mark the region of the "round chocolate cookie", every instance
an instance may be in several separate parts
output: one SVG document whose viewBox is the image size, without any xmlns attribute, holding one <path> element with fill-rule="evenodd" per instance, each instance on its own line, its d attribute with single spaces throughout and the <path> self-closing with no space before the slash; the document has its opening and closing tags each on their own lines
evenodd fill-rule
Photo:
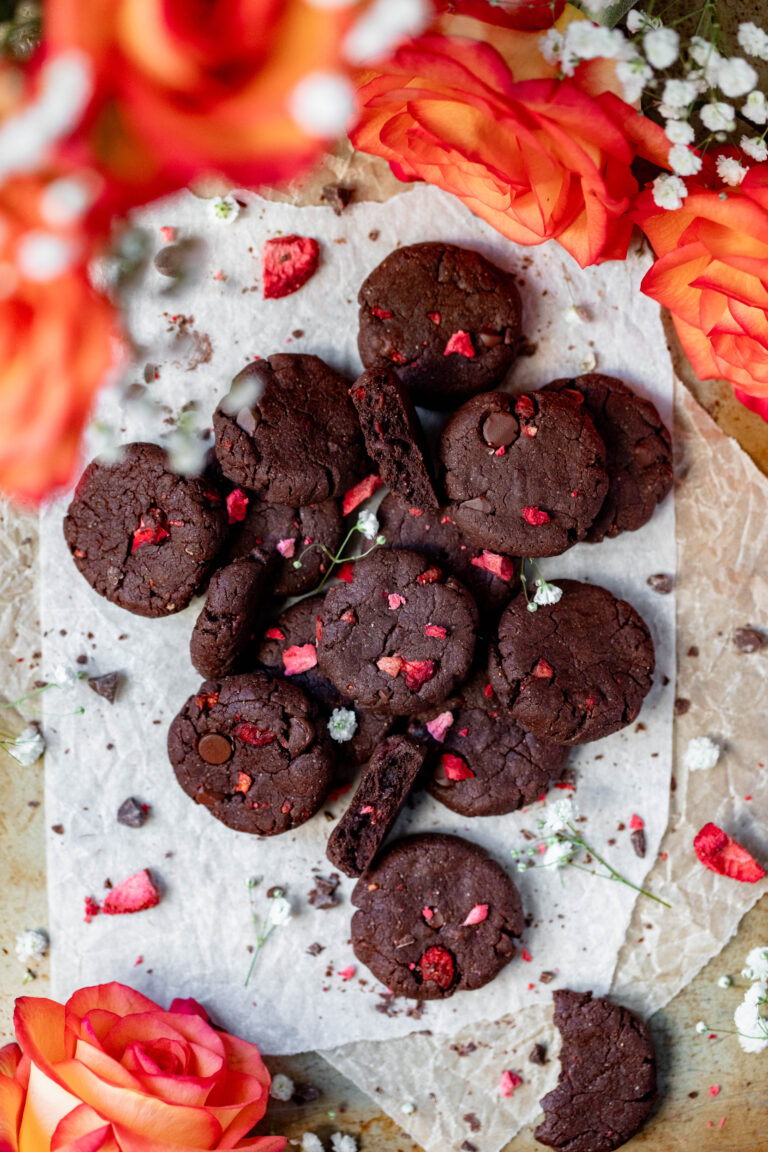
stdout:
<svg viewBox="0 0 768 1152">
<path fill-rule="evenodd" d="M 583 405 L 572 396 L 540 391 L 515 397 L 501 392 L 486 393 L 469 400 L 452 416 L 441 435 L 440 450 L 446 491 L 453 504 L 451 514 L 461 530 L 483 548 L 530 557 L 556 556 L 583 539 L 605 500 L 608 485 L 604 445 Z"/>
<path fill-rule="evenodd" d="M 364 875 L 353 890 L 352 902 L 357 909 L 352 919 L 352 943 L 355 954 L 386 987 L 398 995 L 421 999 L 444 999 L 458 991 L 476 989 L 490 982 L 513 958 L 524 924 L 521 900 L 512 879 L 481 847 L 457 837 L 441 834 L 420 834 L 401 839 L 386 850 L 376 865 Z"/>
<path fill-rule="evenodd" d="M 322 633 L 317 647 L 320 666 L 342 694 L 350 696 L 361 708 L 390 715 L 407 715 L 442 701 L 468 676 L 474 651 L 477 611 L 473 598 L 463 585 L 417 552 L 378 550 L 353 566 L 350 581 L 329 590 L 322 609 Z"/>
<path fill-rule="evenodd" d="M 303 671 L 291 672 L 290 681 L 303 689 L 316 701 L 326 718 L 337 708 L 355 711 L 355 729 L 351 738 L 340 741 L 336 738 L 345 731 L 334 726 L 328 729 L 336 748 L 339 776 L 352 775 L 343 771 L 347 762 L 354 768 L 364 763 L 370 758 L 377 743 L 387 735 L 392 726 L 391 717 L 363 712 L 347 697 L 340 694 L 328 678 L 314 664 Z M 257 651 L 258 662 L 273 676 L 287 677 L 288 669 L 295 666 L 296 661 L 305 665 L 316 656 L 316 647 L 321 629 L 320 620 L 324 597 L 318 596 L 302 600 L 285 610 L 275 623 L 265 631 Z"/>
<path fill-rule="evenodd" d="M 556 581 L 563 594 L 557 605 L 542 606 L 530 614 L 523 600 L 513 601 L 501 617 L 496 645 L 492 647 L 488 679 L 500 700 L 509 707 L 511 718 L 539 738 L 561 744 L 581 744 L 601 738 L 633 722 L 650 687 L 655 664 L 654 647 L 648 627 L 634 608 L 602 587 L 565 579 Z"/>
<path fill-rule="evenodd" d="M 258 491 L 271 503 L 296 505 L 315 504 L 343 494 L 365 473 L 366 457 L 357 416 L 348 394 L 348 382 L 316 356 L 279 354 L 249 364 L 233 381 L 231 390 L 216 410 L 213 418 L 217 456 L 224 475 L 239 485 Z"/>
<path fill-rule="evenodd" d="M 227 551 L 228 558 L 232 559 L 249 555 L 254 548 L 261 548 L 275 559 L 271 570 L 272 590 L 275 596 L 297 596 L 313 589 L 321 580 L 328 567 L 328 561 L 320 546 L 309 548 L 309 544 L 324 545 L 334 554 L 342 538 L 342 518 L 338 504 L 332 500 L 313 505 L 298 507 L 270 503 L 249 492 L 246 517 L 236 526 Z M 301 568 L 294 567 L 294 562 L 300 558 Z"/>
<path fill-rule="evenodd" d="M 198 617 L 190 639 L 190 655 L 193 666 L 205 678 L 216 679 L 248 666 L 247 655 L 251 649 L 251 667 L 255 661 L 253 649 L 254 632 L 258 617 L 268 600 L 268 559 L 262 553 L 238 559 L 216 571 L 210 581 L 203 609 Z"/>
<path fill-rule="evenodd" d="M 409 735 L 429 743 L 427 789 L 433 797 L 453 811 L 467 817 L 499 815 L 514 811 L 539 799 L 564 772 L 569 754 L 568 748 L 542 741 L 517 725 L 492 694 L 487 695 L 488 677 L 484 674 L 473 677 L 455 697 L 430 712 L 414 718 L 409 725 Z"/>
<path fill-rule="evenodd" d="M 482 618 L 494 617 L 519 590 L 520 560 L 514 557 L 485 552 L 469 542 L 460 531 L 448 510 L 442 509 L 437 512 L 425 512 L 410 506 L 391 492 L 384 498 L 377 512 L 381 533 L 385 536 L 388 547 L 399 550 L 406 549 L 420 551 L 436 564 L 444 567 L 463 582 L 474 596 Z"/>
<path fill-rule="evenodd" d="M 609 478 L 609 487 L 603 506 L 587 532 L 586 539 L 590 542 L 598 542 L 607 536 L 614 537 L 623 531 L 633 531 L 643 526 L 651 517 L 655 508 L 668 494 L 673 484 L 673 463 L 671 438 L 654 405 L 636 394 L 619 379 L 597 373 L 590 373 L 571 379 L 557 380 L 546 386 L 546 390 L 582 397 L 585 407 L 606 447 L 606 467 Z"/>
<path fill-rule="evenodd" d="M 113 464 L 91 461 L 80 479 L 63 524 L 65 538 L 79 571 L 99 595 L 135 614 L 150 617 L 164 616 L 184 609 L 207 578 L 227 535 L 227 511 L 222 495 L 201 477 L 181 477 L 171 470 L 166 451 L 153 443 L 133 443 L 122 448 L 119 461 Z"/>
<path fill-rule="evenodd" d="M 657 1096 L 656 1055 L 652 1036 L 646 1024 L 632 1012 L 603 998 L 592 999 L 592 993 L 561 990 L 554 993 L 555 1010 L 554 1020 L 562 1038 L 559 1079 L 556 1087 L 540 1101 L 546 1119 L 533 1133 L 539 1142 L 563 1152 L 613 1152 L 639 1131 L 652 1112 Z"/>
<path fill-rule="evenodd" d="M 333 754 L 324 723 L 318 721 L 314 704 L 299 687 L 258 672 L 205 681 L 196 695 L 190 697 L 171 725 L 168 738 L 168 753 L 180 785 L 195 802 L 206 806 L 213 816 L 235 830 L 267 836 L 286 832 L 305 822 L 318 810 L 332 786 L 334 765 Z"/>
<path fill-rule="evenodd" d="M 394 250 L 372 271 L 359 290 L 359 352 L 366 369 L 384 359 L 396 370 L 418 404 L 441 409 L 501 382 L 517 357 L 521 342 L 521 301 L 514 277 L 493 264 L 476 252 L 442 242 L 415 244 Z"/>
</svg>

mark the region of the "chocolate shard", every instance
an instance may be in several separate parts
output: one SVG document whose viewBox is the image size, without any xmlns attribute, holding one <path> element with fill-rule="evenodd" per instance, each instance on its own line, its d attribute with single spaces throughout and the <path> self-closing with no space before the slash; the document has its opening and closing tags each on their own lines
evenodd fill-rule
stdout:
<svg viewBox="0 0 768 1152">
<path fill-rule="evenodd" d="M 111 672 L 99 676 L 89 677 L 88 682 L 89 687 L 108 702 L 114 704 L 120 685 L 121 677 L 119 672 Z"/>
<path fill-rule="evenodd" d="M 118 822 L 130 828 L 140 828 L 147 820 L 149 816 L 148 807 L 141 804 L 134 797 L 128 797 L 120 806 L 118 810 L 117 817 Z"/>
</svg>

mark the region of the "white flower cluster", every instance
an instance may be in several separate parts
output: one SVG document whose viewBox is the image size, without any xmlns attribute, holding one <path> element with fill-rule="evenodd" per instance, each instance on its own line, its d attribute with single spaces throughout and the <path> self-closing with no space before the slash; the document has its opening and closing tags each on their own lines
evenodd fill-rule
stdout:
<svg viewBox="0 0 768 1152">
<path fill-rule="evenodd" d="M 553 28 L 540 38 L 540 49 L 546 61 L 559 67 L 563 75 L 571 77 L 582 62 L 600 57 L 615 61 L 616 72 L 627 102 L 637 104 L 646 90 L 654 93 L 670 144 L 668 162 L 672 173 L 660 175 L 652 184 L 654 203 L 670 211 L 679 209 L 688 193 L 685 178 L 697 175 L 703 164 L 699 150 L 714 141 L 722 145 L 736 128 L 736 108 L 730 101 L 745 98 L 739 112 L 755 125 L 768 125 L 768 100 L 758 86 L 758 72 L 745 58 L 722 56 L 715 41 L 696 35 L 685 41 L 677 29 L 664 26 L 660 18 L 634 8 L 626 16 L 626 31 L 604 27 L 589 20 L 572 21 L 563 33 Z M 739 24 L 738 42 L 745 54 L 768 62 L 768 33 L 750 21 Z M 750 167 L 732 155 L 719 155 L 716 161 L 717 175 L 726 187 L 737 187 L 744 179 Z M 765 141 L 766 132 L 759 136 L 742 135 L 737 144 L 744 156 L 761 164 L 768 158 L 768 146 Z M 605 5 L 586 0 L 583 8 L 596 17 Z M 668 78 L 662 74 L 673 67 L 684 77 Z"/>
<path fill-rule="evenodd" d="M 330 1138 L 331 1152 L 357 1152 L 357 1144 L 355 1138 L 350 1135 L 335 1131 Z M 324 1152 L 324 1146 L 320 1138 L 314 1133 L 303 1133 L 300 1145 L 302 1152 Z"/>
<path fill-rule="evenodd" d="M 571 798 L 565 797 L 547 805 L 537 823 L 539 839 L 537 843 L 522 851 L 513 850 L 509 853 L 517 862 L 517 870 L 523 873 L 530 867 L 551 867 L 560 868 L 569 864 L 580 846 L 572 842 L 570 837 L 574 835 L 571 828 L 575 815 Z"/>
<path fill-rule="evenodd" d="M 27 930 L 16 936 L 15 951 L 20 962 L 26 965 L 31 962 L 39 960 L 48 952 L 49 940 L 47 933 L 42 929 L 37 930 Z"/>
<path fill-rule="evenodd" d="M 734 1012 L 734 1020 L 738 1033 L 739 1042 L 744 1052 L 756 1054 L 768 1049 L 768 1016 L 763 1014 L 768 1006 L 768 984 L 764 978 L 754 982 L 746 992 L 743 999 Z"/>
</svg>

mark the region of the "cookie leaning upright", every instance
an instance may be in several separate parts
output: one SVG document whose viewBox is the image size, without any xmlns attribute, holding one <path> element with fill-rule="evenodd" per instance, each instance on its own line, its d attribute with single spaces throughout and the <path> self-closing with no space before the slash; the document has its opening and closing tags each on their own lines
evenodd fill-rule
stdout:
<svg viewBox="0 0 768 1152">
<path fill-rule="evenodd" d="M 88 465 L 78 484 L 63 524 L 64 536 L 79 570 L 97 593 L 130 612 L 147 617 L 159 617 L 184 610 L 208 576 L 227 537 L 227 511 L 222 495 L 203 477 L 182 477 L 172 471 L 166 451 L 156 444 L 138 442 L 122 447 L 119 461 L 110 464 L 95 460 Z"/>
<path fill-rule="evenodd" d="M 440 409 L 450 407 L 457 401 L 499 384 L 517 358 L 521 341 L 521 301 L 514 277 L 475 252 L 442 242 L 428 242 L 395 249 L 372 271 L 360 288 L 358 350 L 366 369 L 383 360 L 392 366 L 418 405 Z"/>
<path fill-rule="evenodd" d="M 217 409 L 213 418 L 217 459 L 226 478 L 258 492 L 269 502 L 286 505 L 315 504 L 343 494 L 364 474 L 366 458 L 357 416 L 348 395 L 348 383 L 317 356 L 278 354 L 250 364 L 234 378 L 230 392 Z"/>
</svg>

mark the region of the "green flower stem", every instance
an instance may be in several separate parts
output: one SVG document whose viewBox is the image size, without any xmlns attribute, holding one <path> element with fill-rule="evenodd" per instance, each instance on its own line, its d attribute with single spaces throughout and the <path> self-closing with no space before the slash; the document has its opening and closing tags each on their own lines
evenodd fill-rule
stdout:
<svg viewBox="0 0 768 1152">
<path fill-rule="evenodd" d="M 255 946 L 252 960 L 243 986 L 247 988 L 252 976 L 258 956 L 277 926 L 273 924 L 267 928 L 268 918 L 266 916 L 257 935 L 257 942 Z"/>
<path fill-rule="evenodd" d="M 568 827 L 573 834 L 570 842 L 582 848 L 592 856 L 608 870 L 609 875 L 605 876 L 581 865 L 571 862 L 571 866 L 599 877 L 620 882 L 639 893 L 657 902 L 667 908 L 671 909 L 672 905 L 655 895 L 629 881 L 623 876 L 606 860 L 601 856 L 583 839 L 578 831 L 569 822 Z"/>
<path fill-rule="evenodd" d="M 360 531 L 356 524 L 348 532 L 336 553 L 332 553 L 324 544 L 314 543 L 308 546 L 303 550 L 298 559 L 299 564 L 306 553 L 315 548 L 320 549 L 328 558 L 330 562 L 329 566 L 318 585 L 313 589 L 295 598 L 296 602 L 319 594 L 338 566 L 348 562 L 354 563 L 358 560 L 366 557 L 376 549 L 384 539 L 382 536 L 377 536 L 373 543 L 366 551 L 350 556 L 344 556 L 345 550 L 354 533 Z"/>
</svg>

